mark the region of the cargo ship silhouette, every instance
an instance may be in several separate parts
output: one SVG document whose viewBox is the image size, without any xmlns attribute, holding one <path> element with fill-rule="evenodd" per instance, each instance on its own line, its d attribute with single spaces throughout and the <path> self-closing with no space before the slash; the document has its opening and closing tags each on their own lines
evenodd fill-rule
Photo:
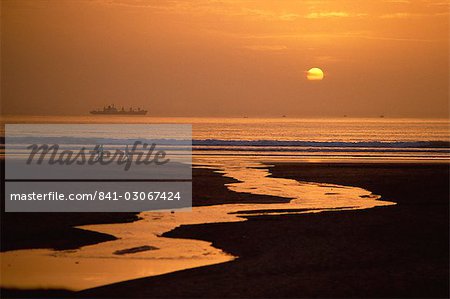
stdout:
<svg viewBox="0 0 450 299">
<path fill-rule="evenodd" d="M 134 109 L 131 106 L 127 111 L 123 106 L 121 109 L 117 109 L 114 105 L 110 105 L 106 107 L 105 108 L 104 106 L 102 110 L 99 109 L 90 111 L 91 114 L 98 115 L 146 115 L 148 111 L 140 108 Z"/>
</svg>

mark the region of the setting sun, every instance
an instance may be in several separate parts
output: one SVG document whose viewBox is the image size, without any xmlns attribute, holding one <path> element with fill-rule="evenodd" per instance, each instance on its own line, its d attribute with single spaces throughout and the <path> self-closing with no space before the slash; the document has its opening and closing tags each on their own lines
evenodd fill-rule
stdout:
<svg viewBox="0 0 450 299">
<path fill-rule="evenodd" d="M 306 79 L 307 78 L 309 80 L 322 80 L 324 78 L 324 74 L 322 70 L 319 68 L 312 68 L 307 71 Z"/>
</svg>

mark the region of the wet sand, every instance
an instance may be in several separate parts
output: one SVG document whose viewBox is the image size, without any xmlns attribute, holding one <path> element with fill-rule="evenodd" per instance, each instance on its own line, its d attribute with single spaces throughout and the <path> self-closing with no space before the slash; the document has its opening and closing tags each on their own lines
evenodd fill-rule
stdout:
<svg viewBox="0 0 450 299">
<path fill-rule="evenodd" d="M 448 208 L 449 178 L 448 165 L 330 164 L 278 164 L 271 169 L 272 176 L 310 181 L 363 187 L 399 205 L 356 211 L 343 211 L 304 215 L 246 216 L 250 221 L 182 226 L 164 235 L 177 238 L 190 238 L 209 241 L 216 247 L 240 258 L 231 262 L 114 284 L 73 294 L 77 297 L 233 297 L 448 297 Z M 202 182 L 202 192 L 211 192 L 211 198 L 233 198 L 237 193 L 218 186 L 228 179 L 206 171 L 207 175 L 195 179 Z M 251 199 L 254 195 L 241 193 L 235 200 Z M 28 295 L 23 292 L 6 292 L 10 295 Z M 259 200 L 286 200 L 264 197 Z"/>
<path fill-rule="evenodd" d="M 123 223 L 133 226 L 140 217 L 137 213 L 2 213 L 2 247 L 3 251 L 19 249 L 40 249 L 34 253 L 43 252 L 42 248 L 48 248 L 44 255 L 51 249 L 64 251 L 51 253 L 48 262 L 52 262 L 52 256 L 61 256 L 74 253 L 74 249 L 95 244 L 105 244 L 104 241 L 113 241 L 118 239 L 112 234 L 81 229 L 72 227 L 79 225 L 84 227 L 88 224 L 96 225 L 100 224 L 104 226 L 108 223 Z M 232 204 L 237 203 L 243 204 L 247 202 L 266 203 L 287 203 L 289 199 L 270 196 L 230 192 L 225 185 L 239 182 L 234 179 L 226 177 L 210 169 L 204 169 L 194 168 L 193 173 L 193 190 L 194 206 L 208 206 L 228 203 Z M 3 289 L 1 295 L 9 297 L 13 296 L 50 297 L 66 296 L 72 292 L 65 290 L 14 290 Z M 75 262 L 77 270 L 66 277 L 65 282 L 70 281 L 69 277 L 76 276 L 83 265 L 82 259 L 76 256 L 71 259 L 60 259 L 61 268 Z M 41 265 L 46 263 L 45 259 L 34 261 L 36 269 L 23 271 L 35 275 Z M 117 256 L 130 254 L 130 247 L 122 247 L 126 250 L 116 250 L 113 254 Z M 122 265 L 124 278 L 127 276 L 125 268 L 133 267 L 134 260 L 127 261 Z M 133 256 L 144 254 L 147 250 L 141 250 L 142 246 L 137 249 L 132 247 Z M 15 265 L 22 267 L 23 262 L 34 260 L 32 254 Z M 40 280 L 46 281 L 50 274 L 47 267 Z M 162 260 L 159 271 L 163 271 L 168 263 Z M 120 270 L 115 276 L 111 275 L 111 279 L 114 283 L 114 277 L 122 275 Z M 166 241 L 176 242 L 176 240 L 170 239 Z M 187 244 L 189 240 L 180 240 Z M 15 255 L 17 251 L 9 251 Z M 20 279 L 28 282 L 28 279 Z M 147 275 L 154 271 L 150 270 Z M 148 241 L 153 243 L 153 239 Z"/>
<path fill-rule="evenodd" d="M 59 250 L 65 250 L 76 249 L 80 247 L 101 242 L 115 240 L 115 236 L 74 228 L 80 226 L 90 224 L 123 223 L 132 222 L 138 220 L 138 213 L 4 213 L 4 204 L 2 200 L 1 235 L 1 251 L 5 251 L 21 249 L 30 249 L 47 248 Z M 194 168 L 193 173 L 193 206 L 202 206 L 229 203 L 243 203 L 247 202 L 262 203 L 279 203 L 288 202 L 288 199 L 271 196 L 257 196 L 243 193 L 229 192 L 225 184 L 236 183 L 234 179 L 226 177 L 209 169 Z"/>
<path fill-rule="evenodd" d="M 226 176 L 236 180 L 225 187 L 237 194 L 257 195 L 253 199 L 258 200 L 260 195 L 284 197 L 289 203 L 228 203 L 204 206 L 195 206 L 189 211 L 148 211 L 138 214 L 140 220 L 128 223 L 85 225 L 78 228 L 114 236 L 116 240 L 83 247 L 76 250 L 57 251 L 53 250 L 28 250 L 12 251 L 1 254 L 3 278 L 1 282 L 3 287 L 32 289 L 37 288 L 61 288 L 78 291 L 144 277 L 155 276 L 187 269 L 228 262 L 238 258 L 212 246 L 209 242 L 189 239 L 164 237 L 164 234 L 182 226 L 211 223 L 241 222 L 246 220 L 244 216 L 316 213 L 326 211 L 364 209 L 396 204 L 392 202 L 379 200 L 379 196 L 361 188 L 331 184 L 300 182 L 296 180 L 270 177 L 267 166 L 260 162 L 244 160 L 223 160 L 219 161 L 203 161 L 206 167 L 217 167 Z M 116 252 L 128 252 L 118 256 Z M 156 250 L 141 250 L 150 247 Z M 60 276 L 65 276 L 65 280 L 60 280 Z M 229 200 L 226 195 L 222 200 Z"/>
<path fill-rule="evenodd" d="M 302 215 L 251 216 L 247 222 L 209 224 L 180 227 L 165 235 L 177 238 L 191 238 L 211 241 L 215 246 L 240 258 L 231 262 L 115 284 L 81 292 L 76 295 L 92 297 L 231 297 L 449 297 L 449 232 L 448 221 L 449 165 L 417 164 L 279 164 L 271 168 L 272 176 L 364 187 L 388 200 L 395 202 L 399 205 L 356 211 L 344 211 Z"/>
</svg>

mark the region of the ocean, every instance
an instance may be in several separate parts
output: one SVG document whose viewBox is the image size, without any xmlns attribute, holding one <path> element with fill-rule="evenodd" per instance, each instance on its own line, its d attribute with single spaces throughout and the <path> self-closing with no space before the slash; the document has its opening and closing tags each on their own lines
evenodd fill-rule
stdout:
<svg viewBox="0 0 450 299">
<path fill-rule="evenodd" d="M 175 117 L 165 118 L 134 116 L 17 116 L 3 118 L 3 123 L 21 123 L 106 124 L 192 124 L 192 144 L 194 162 L 197 157 L 214 159 L 214 157 L 248 157 L 265 160 L 288 160 L 311 161 L 335 160 L 346 161 L 375 161 L 379 160 L 445 162 L 450 160 L 450 119 L 444 119 L 351 118 L 219 118 L 187 118 Z M 97 132 L 103 136 L 111 136 L 116 143 L 126 143 L 130 136 L 131 132 L 119 130 L 113 125 L 110 132 Z M 71 137 L 84 137 L 73 131 Z"/>
</svg>

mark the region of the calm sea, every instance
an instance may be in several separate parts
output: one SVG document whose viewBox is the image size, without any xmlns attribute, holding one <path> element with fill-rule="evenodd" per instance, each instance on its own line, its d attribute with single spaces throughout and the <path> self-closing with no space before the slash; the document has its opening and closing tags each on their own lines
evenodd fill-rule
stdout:
<svg viewBox="0 0 450 299">
<path fill-rule="evenodd" d="M 295 159 L 308 161 L 333 159 L 344 160 L 364 159 L 369 160 L 395 160 L 450 161 L 450 121 L 446 119 L 414 119 L 358 118 L 320 119 L 269 118 L 165 118 L 126 116 L 49 116 L 19 117 L 3 117 L 3 123 L 33 123 L 98 124 L 102 123 L 119 124 L 193 124 L 193 157 L 218 157 L 222 156 L 235 157 L 243 156 L 250 157 L 259 157 L 263 159 Z M 107 134 L 125 140 L 129 137 L 130 132 L 115 129 Z M 79 132 L 71 132 L 75 137 Z"/>
</svg>

